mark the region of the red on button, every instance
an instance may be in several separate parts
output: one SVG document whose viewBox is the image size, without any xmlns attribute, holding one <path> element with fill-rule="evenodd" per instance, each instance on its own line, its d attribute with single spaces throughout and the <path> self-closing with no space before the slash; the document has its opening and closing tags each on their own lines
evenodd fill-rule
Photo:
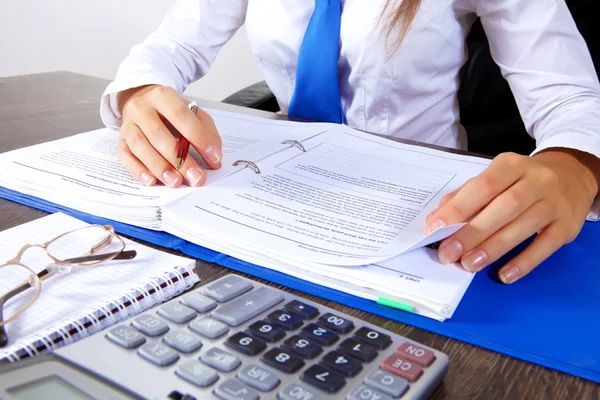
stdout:
<svg viewBox="0 0 600 400">
<path fill-rule="evenodd" d="M 383 363 L 380 368 L 385 371 L 406 379 L 411 382 L 415 381 L 419 378 L 422 373 L 422 367 L 412 362 L 399 357 L 395 355 L 387 357 Z"/>
<path fill-rule="evenodd" d="M 408 342 L 405 342 L 395 350 L 395 354 L 400 356 L 404 358 L 418 363 L 424 366 L 429 366 L 435 360 L 435 356 L 433 351 L 425 349 L 421 347 L 415 345 Z"/>
</svg>

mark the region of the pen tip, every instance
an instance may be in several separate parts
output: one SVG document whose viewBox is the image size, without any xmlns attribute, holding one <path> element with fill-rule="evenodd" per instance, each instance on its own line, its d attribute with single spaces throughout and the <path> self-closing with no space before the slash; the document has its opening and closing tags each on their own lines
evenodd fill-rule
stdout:
<svg viewBox="0 0 600 400">
<path fill-rule="evenodd" d="M 183 159 L 181 158 L 177 158 L 176 161 L 176 170 L 178 170 L 178 172 L 181 167 L 183 163 Z"/>
</svg>

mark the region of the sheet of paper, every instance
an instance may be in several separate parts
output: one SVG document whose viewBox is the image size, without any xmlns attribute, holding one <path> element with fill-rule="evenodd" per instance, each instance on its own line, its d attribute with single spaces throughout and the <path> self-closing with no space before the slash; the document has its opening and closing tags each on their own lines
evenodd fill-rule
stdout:
<svg viewBox="0 0 600 400">
<path fill-rule="evenodd" d="M 143 206 L 155 206 L 194 190 L 185 185 L 175 190 L 160 185 L 148 187 L 141 184 L 123 167 L 118 159 L 116 151 L 119 133 L 106 128 L 6 153 L 0 157 L 1 167 L 9 170 L 0 176 L 0 182 L 7 182 L 15 185 L 24 180 L 60 193 L 73 193 L 80 198 L 112 204 Z M 262 158 L 267 154 L 289 146 L 280 144 L 284 139 L 304 140 L 324 130 L 322 124 L 306 125 L 284 121 L 272 121 L 218 111 L 210 111 L 222 139 L 224 156 L 221 170 L 207 170 L 208 184 L 243 167 L 236 167 L 231 164 L 238 159 L 253 159 Z M 193 147 L 190 154 L 204 166 L 207 166 Z"/>
<path fill-rule="evenodd" d="M 272 156 L 259 163 L 262 173 L 257 175 L 249 168 L 231 175 L 212 185 L 210 190 L 194 193 L 167 205 L 176 214 L 185 215 L 197 229 L 207 234 L 220 234 L 236 245 L 303 261 L 335 265 L 363 265 L 377 263 L 406 251 L 416 243 L 423 245 L 440 239 L 435 231 L 430 238 L 424 238 L 424 219 L 437 205 L 441 197 L 487 168 L 487 160 L 456 155 L 393 142 L 342 127 L 332 129 L 305 142 L 306 153 L 293 148 Z M 444 229 L 444 237 L 457 230 L 459 226 Z"/>
<path fill-rule="evenodd" d="M 439 262 L 435 251 L 428 248 L 420 248 L 374 265 L 356 266 L 335 266 L 305 262 L 276 255 L 257 252 L 237 246 L 217 234 L 198 239 L 197 230 L 180 215 L 172 215 L 167 208 L 165 221 L 166 229 L 191 242 L 201 241 L 207 247 L 244 261 L 350 294 L 375 301 L 382 296 L 414 306 L 417 313 L 440 320 L 451 317 L 474 275 L 463 270 L 455 265 L 444 265 Z"/>
<path fill-rule="evenodd" d="M 102 129 L 18 150 L 0 155 L 0 185 L 13 190 L 73 209 L 97 215 L 133 225 L 160 231 L 160 205 L 198 189 L 183 185 L 175 190 L 159 184 L 150 188 L 140 184 L 119 162 L 116 151 L 118 132 L 106 129 Z M 269 120 L 208 109 L 222 138 L 224 155 L 221 169 L 207 171 L 207 186 L 225 176 L 246 167 L 231 165 L 238 160 L 259 160 L 272 153 L 289 148 L 290 144 L 282 144 L 283 139 L 302 141 L 324 130 L 324 124 L 302 124 L 295 122 Z M 189 154 L 202 165 L 207 165 L 192 147 Z"/>
</svg>

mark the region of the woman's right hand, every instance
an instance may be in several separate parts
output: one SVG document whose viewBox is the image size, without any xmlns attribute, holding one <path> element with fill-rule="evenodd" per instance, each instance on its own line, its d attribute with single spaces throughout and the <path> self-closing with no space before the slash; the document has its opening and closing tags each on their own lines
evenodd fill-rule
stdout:
<svg viewBox="0 0 600 400">
<path fill-rule="evenodd" d="M 122 118 L 118 148 L 118 155 L 121 162 L 143 185 L 150 186 L 156 184 L 158 180 L 172 188 L 180 186 L 184 181 L 191 186 L 202 186 L 206 181 L 206 173 L 191 156 L 188 156 L 178 172 L 175 167 L 176 155 L 176 133 L 169 130 L 169 124 L 188 139 L 190 143 L 212 169 L 220 169 L 222 154 L 222 142 L 212 118 L 205 112 L 199 109 L 195 117 L 188 107 L 188 102 L 175 90 L 167 86 L 150 85 L 127 90 L 118 94 L 117 101 Z"/>
</svg>

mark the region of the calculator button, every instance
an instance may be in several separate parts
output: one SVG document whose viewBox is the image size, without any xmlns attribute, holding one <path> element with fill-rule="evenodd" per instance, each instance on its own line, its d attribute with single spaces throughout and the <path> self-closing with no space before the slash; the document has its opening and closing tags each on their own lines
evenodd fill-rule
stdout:
<svg viewBox="0 0 600 400">
<path fill-rule="evenodd" d="M 219 398 L 223 400 L 258 400 L 259 396 L 258 392 L 245 384 L 236 379 L 229 379 L 221 384 L 215 389 L 214 394 Z"/>
<path fill-rule="evenodd" d="M 286 335 L 283 329 L 269 322 L 263 321 L 258 321 L 249 326 L 249 333 L 254 336 L 268 342 L 275 342 L 281 339 Z"/>
<path fill-rule="evenodd" d="M 334 371 L 338 372 L 347 377 L 352 377 L 358 374 L 363 368 L 361 364 L 355 359 L 347 356 L 337 351 L 332 351 L 323 357 L 322 362 Z"/>
<path fill-rule="evenodd" d="M 217 373 L 212 369 L 204 365 L 197 361 L 192 359 L 187 361 L 179 366 L 176 372 L 177 375 L 186 380 L 200 387 L 207 387 L 216 381 L 219 377 Z"/>
<path fill-rule="evenodd" d="M 252 356 L 257 354 L 261 352 L 266 348 L 266 343 L 258 339 L 254 338 L 250 336 L 243 332 L 239 332 L 229 337 L 225 344 L 225 345 L 244 354 Z"/>
<path fill-rule="evenodd" d="M 304 365 L 304 361 L 299 357 L 291 353 L 278 348 L 273 348 L 263 355 L 261 361 L 285 373 L 291 373 L 295 372 L 299 369 Z"/>
<path fill-rule="evenodd" d="M 408 360 L 416 362 L 423 366 L 429 366 L 435 359 L 435 354 L 430 350 L 425 349 L 422 347 L 413 344 L 409 342 L 405 342 L 395 350 L 395 354 L 400 356 Z"/>
<path fill-rule="evenodd" d="M 302 374 L 301 379 L 307 383 L 330 393 L 334 393 L 340 390 L 344 386 L 346 382 L 343 376 L 326 368 L 318 364 L 310 367 Z"/>
<path fill-rule="evenodd" d="M 338 333 L 344 334 L 350 332 L 354 327 L 353 321 L 335 315 L 331 313 L 327 313 L 322 315 L 319 319 L 319 324 Z"/>
<path fill-rule="evenodd" d="M 175 351 L 159 342 L 150 342 L 139 348 L 138 352 L 141 356 L 157 365 L 162 366 L 170 365 L 179 359 L 179 355 Z"/>
<path fill-rule="evenodd" d="M 212 348 L 204 354 L 200 358 L 202 362 L 222 372 L 229 372 L 233 370 L 239 366 L 241 362 L 238 358 L 218 348 Z"/>
<path fill-rule="evenodd" d="M 175 323 L 182 324 L 191 320 L 197 316 L 196 312 L 192 309 L 176 302 L 171 302 L 161 306 L 158 310 L 158 314 L 167 319 Z"/>
<path fill-rule="evenodd" d="M 304 337 L 308 339 L 313 340 L 318 343 L 324 345 L 330 345 L 336 342 L 340 337 L 334 332 L 330 330 L 317 325 L 312 323 L 303 328 L 301 334 Z"/>
<path fill-rule="evenodd" d="M 408 388 L 408 382 L 404 379 L 400 377 L 390 374 L 381 370 L 377 370 L 372 374 L 365 380 L 365 384 L 373 388 L 378 389 L 396 398 L 400 397 Z"/>
<path fill-rule="evenodd" d="M 138 317 L 133 320 L 132 325 L 137 329 L 143 333 L 149 336 L 158 336 L 168 331 L 170 327 L 164 321 L 150 314 L 146 314 Z"/>
<path fill-rule="evenodd" d="M 277 399 L 284 400 L 321 400 L 325 398 L 321 393 L 314 389 L 298 383 L 292 383 L 280 392 Z"/>
<path fill-rule="evenodd" d="M 198 400 L 194 396 L 187 394 L 182 393 L 176 390 L 172 390 L 167 397 L 167 399 L 172 400 Z"/>
<path fill-rule="evenodd" d="M 205 337 L 212 339 L 218 338 L 228 332 L 229 328 L 221 322 L 216 320 L 209 317 L 206 317 L 199 320 L 194 320 L 191 324 L 190 322 L 189 328 L 195 332 Z"/>
<path fill-rule="evenodd" d="M 301 318 L 291 313 L 289 313 L 283 310 L 278 310 L 269 314 L 267 318 L 275 324 L 279 325 L 281 327 L 286 330 L 294 330 L 298 328 L 303 324 Z"/>
<path fill-rule="evenodd" d="M 404 378 L 410 382 L 414 382 L 419 378 L 422 373 L 422 368 L 418 364 L 411 361 L 406 360 L 394 355 L 392 355 L 385 359 L 383 363 L 380 367 L 383 371 L 389 372 L 400 377 Z"/>
<path fill-rule="evenodd" d="M 375 389 L 368 387 L 362 384 L 349 394 L 346 398 L 346 400 L 392 400 L 392 397 Z"/>
<path fill-rule="evenodd" d="M 273 289 L 261 287 L 243 295 L 232 301 L 225 304 L 213 311 L 212 315 L 214 318 L 224 322 L 230 326 L 235 327 L 245 322 L 282 301 L 284 296 L 279 292 Z"/>
<path fill-rule="evenodd" d="M 191 333 L 184 330 L 172 330 L 164 337 L 164 341 L 170 346 L 179 351 L 185 353 L 190 353 L 196 351 L 202 347 L 202 343 L 200 339 L 197 335 Z"/>
<path fill-rule="evenodd" d="M 376 348 L 370 345 L 363 343 L 359 341 L 354 338 L 346 338 L 339 346 L 339 350 L 344 353 L 359 360 L 363 362 L 368 362 L 374 359 L 378 354 Z"/>
<path fill-rule="evenodd" d="M 202 293 L 207 296 L 221 303 L 226 302 L 252 289 L 253 285 L 249 281 L 235 275 L 229 275 L 202 288 Z"/>
<path fill-rule="evenodd" d="M 251 386 L 259 390 L 267 392 L 273 390 L 280 382 L 280 380 L 274 373 L 255 365 L 248 365 L 241 370 L 237 375 L 237 378 Z"/>
<path fill-rule="evenodd" d="M 296 315 L 304 319 L 311 319 L 317 316 L 319 313 L 318 309 L 314 307 L 304 303 L 297 300 L 293 300 L 288 303 L 284 306 L 287 310 Z"/>
<path fill-rule="evenodd" d="M 119 345 L 125 348 L 134 348 L 139 346 L 143 344 L 146 340 L 144 336 L 134 328 L 130 326 L 125 325 L 121 325 L 114 328 L 110 330 L 107 334 L 107 338 Z"/>
<path fill-rule="evenodd" d="M 392 341 L 390 336 L 366 327 L 362 327 L 355 332 L 354 336 L 361 341 L 376 347 L 377 349 L 381 350 L 386 348 L 390 345 Z"/>
<path fill-rule="evenodd" d="M 217 302 L 197 292 L 193 292 L 187 294 L 182 297 L 181 303 L 191 308 L 200 313 L 204 313 L 211 310 L 217 306 Z"/>
<path fill-rule="evenodd" d="M 297 335 L 294 335 L 285 341 L 281 347 L 287 351 L 290 351 L 306 359 L 311 359 L 317 356 L 323 351 L 322 347 L 317 344 L 313 341 L 302 337 Z"/>
</svg>

